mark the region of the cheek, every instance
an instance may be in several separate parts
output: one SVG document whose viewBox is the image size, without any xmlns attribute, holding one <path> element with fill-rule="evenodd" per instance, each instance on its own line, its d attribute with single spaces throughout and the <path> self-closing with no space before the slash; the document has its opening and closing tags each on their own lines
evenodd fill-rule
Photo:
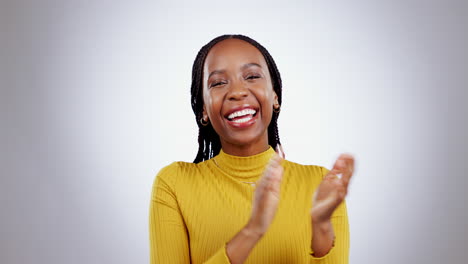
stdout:
<svg viewBox="0 0 468 264">
<path fill-rule="evenodd" d="M 207 96 L 204 96 L 204 100 L 208 114 L 212 116 L 221 111 L 222 103 L 222 98 L 216 90 L 210 90 L 209 92 L 208 90 Z"/>
<path fill-rule="evenodd" d="M 274 92 L 271 86 L 267 85 L 269 86 L 262 86 L 261 88 L 257 89 L 256 90 L 257 97 L 262 101 L 263 105 L 263 107 L 267 107 L 269 105 L 273 105 L 274 97 Z"/>
<path fill-rule="evenodd" d="M 264 86 L 263 89 L 259 89 L 257 93 L 258 98 L 263 98 L 261 99 L 262 107 L 262 111 L 263 115 L 267 118 L 266 122 L 270 122 L 270 118 L 272 117 L 273 113 L 273 107 L 275 94 L 271 86 L 270 85 L 268 86 Z"/>
</svg>

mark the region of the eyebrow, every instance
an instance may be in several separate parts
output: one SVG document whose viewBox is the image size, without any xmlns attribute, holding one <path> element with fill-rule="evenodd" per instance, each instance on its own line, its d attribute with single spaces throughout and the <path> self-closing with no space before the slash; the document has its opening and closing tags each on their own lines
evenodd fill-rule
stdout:
<svg viewBox="0 0 468 264">
<path fill-rule="evenodd" d="M 241 70 L 245 70 L 247 68 L 254 66 L 261 68 L 263 67 L 257 63 L 246 63 L 248 64 L 244 64 L 241 68 Z M 218 74 L 222 74 L 226 72 L 226 70 L 215 70 L 211 72 L 208 77 L 209 78 L 213 75 Z"/>
<path fill-rule="evenodd" d="M 250 67 L 255 66 L 261 68 L 262 68 L 261 65 L 260 65 L 256 63 L 248 63 L 244 65 L 240 68 L 243 70 Z"/>
</svg>

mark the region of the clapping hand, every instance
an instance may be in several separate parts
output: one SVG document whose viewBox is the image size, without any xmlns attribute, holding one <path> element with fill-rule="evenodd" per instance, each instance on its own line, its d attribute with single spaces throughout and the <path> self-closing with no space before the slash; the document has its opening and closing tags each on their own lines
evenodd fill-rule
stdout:
<svg viewBox="0 0 468 264">
<path fill-rule="evenodd" d="M 333 212 L 344 199 L 348 191 L 348 186 L 354 171 L 354 157 L 348 154 L 341 154 L 336 161 L 332 169 L 323 179 L 316 191 L 313 198 L 313 206 L 311 211 L 312 219 L 313 221 L 318 223 L 322 222 L 329 221 Z"/>
<path fill-rule="evenodd" d="M 265 233 L 273 220 L 277 210 L 280 199 L 280 186 L 284 170 L 281 163 L 284 158 L 284 155 L 280 147 L 277 147 L 277 153 L 274 155 L 265 169 L 263 175 L 259 180 L 255 189 L 252 213 L 249 223 L 249 227 L 261 236 Z"/>
<path fill-rule="evenodd" d="M 343 201 L 348 191 L 349 183 L 354 171 L 354 157 L 348 154 L 343 154 L 339 156 L 332 169 L 323 179 L 316 191 L 313 198 L 313 203 L 311 211 L 312 231 L 312 251 L 315 257 L 321 257 L 328 253 L 333 245 L 335 237 L 331 219 L 332 214 Z"/>
</svg>

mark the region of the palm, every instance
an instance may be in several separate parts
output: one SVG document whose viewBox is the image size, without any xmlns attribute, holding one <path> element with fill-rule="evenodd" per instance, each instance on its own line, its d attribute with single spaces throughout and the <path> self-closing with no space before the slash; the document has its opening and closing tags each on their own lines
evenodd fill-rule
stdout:
<svg viewBox="0 0 468 264">
<path fill-rule="evenodd" d="M 280 198 L 280 186 L 283 173 L 283 168 L 280 163 L 282 159 L 279 155 L 275 155 L 270 162 L 265 171 L 263 176 L 259 181 L 255 190 L 251 219 L 250 220 L 250 224 L 254 226 L 259 233 L 264 233 L 270 225 L 276 213 Z"/>
<path fill-rule="evenodd" d="M 337 160 L 332 170 L 326 175 L 314 194 L 313 203 L 311 213 L 314 220 L 321 222 L 329 220 L 334 211 L 344 199 L 347 193 L 348 185 L 353 173 L 354 167 L 354 158 L 350 155 L 346 154 L 342 154 Z M 341 179 L 336 175 L 342 174 Z"/>
</svg>

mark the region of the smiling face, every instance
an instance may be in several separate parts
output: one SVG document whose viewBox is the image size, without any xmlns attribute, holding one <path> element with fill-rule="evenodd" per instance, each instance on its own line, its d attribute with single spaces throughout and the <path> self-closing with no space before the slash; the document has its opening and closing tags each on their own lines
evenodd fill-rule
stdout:
<svg viewBox="0 0 468 264">
<path fill-rule="evenodd" d="M 259 50 L 245 41 L 237 39 L 226 39 L 216 44 L 208 53 L 203 70 L 203 97 L 204 105 L 203 116 L 209 119 L 214 129 L 219 136 L 223 150 L 228 154 L 244 156 L 257 154 L 268 149 L 268 127 L 272 118 L 273 105 L 277 105 L 277 96 L 273 89 L 268 67 L 264 58 Z"/>
</svg>

